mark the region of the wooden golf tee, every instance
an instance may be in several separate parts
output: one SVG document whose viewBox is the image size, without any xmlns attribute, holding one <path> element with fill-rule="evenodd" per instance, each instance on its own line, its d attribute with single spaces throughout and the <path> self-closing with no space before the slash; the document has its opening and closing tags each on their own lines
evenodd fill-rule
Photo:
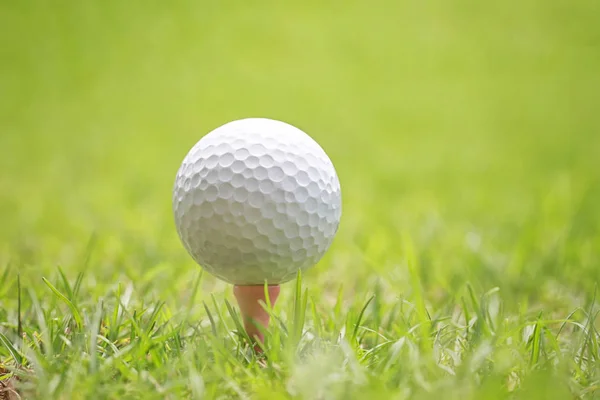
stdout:
<svg viewBox="0 0 600 400">
<path fill-rule="evenodd" d="M 253 285 L 249 286 L 235 285 L 233 291 L 239 306 L 244 323 L 245 329 L 249 337 L 262 343 L 264 340 L 264 335 L 257 327 L 259 324 L 264 330 L 268 327 L 270 320 L 270 314 L 262 307 L 261 302 L 267 303 L 265 296 L 264 286 L 260 285 Z M 270 301 L 270 307 L 274 306 L 280 293 L 280 285 L 269 285 L 267 288 Z M 254 347 L 256 351 L 261 351 L 260 346 L 257 345 Z"/>
</svg>

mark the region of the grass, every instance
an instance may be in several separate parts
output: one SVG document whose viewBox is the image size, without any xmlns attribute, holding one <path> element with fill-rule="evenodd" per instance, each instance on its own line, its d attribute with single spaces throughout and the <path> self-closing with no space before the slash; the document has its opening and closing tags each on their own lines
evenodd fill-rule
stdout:
<svg viewBox="0 0 600 400">
<path fill-rule="evenodd" d="M 5 397 L 13 388 L 24 398 L 62 399 L 113 398 L 256 398 L 531 399 L 600 398 L 599 328 L 600 236 L 600 121 L 597 110 L 600 99 L 600 8 L 596 1 L 432 1 L 215 3 L 211 2 L 65 1 L 50 5 L 40 0 L 0 3 L 0 343 L 0 389 Z M 230 287 L 205 273 L 190 260 L 175 234 L 171 213 L 171 189 L 176 171 L 187 150 L 205 133 L 231 119 L 260 115 L 287 121 L 307 131 L 321 143 L 336 164 L 343 190 L 343 221 L 332 248 L 318 266 L 282 288 L 262 357 L 252 352 L 243 334 Z"/>
</svg>

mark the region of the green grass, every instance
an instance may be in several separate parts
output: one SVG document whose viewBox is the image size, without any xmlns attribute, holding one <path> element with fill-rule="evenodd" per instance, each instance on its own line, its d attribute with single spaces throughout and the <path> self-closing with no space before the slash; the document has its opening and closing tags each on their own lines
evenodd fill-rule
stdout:
<svg viewBox="0 0 600 400">
<path fill-rule="evenodd" d="M 0 374 L 26 398 L 55 399 L 203 398 L 404 399 L 600 399 L 599 301 L 600 263 L 600 3 L 593 0 L 422 1 L 332 2 L 70 1 L 25 0 L 0 3 Z M 196 267 L 177 239 L 171 215 L 171 189 L 176 171 L 187 150 L 205 133 L 231 119 L 259 115 L 284 120 L 304 129 L 322 144 L 336 165 L 343 189 L 343 216 L 338 236 L 325 258 L 298 281 L 283 286 L 265 346 L 265 357 L 254 355 L 243 338 L 231 288 Z"/>
</svg>

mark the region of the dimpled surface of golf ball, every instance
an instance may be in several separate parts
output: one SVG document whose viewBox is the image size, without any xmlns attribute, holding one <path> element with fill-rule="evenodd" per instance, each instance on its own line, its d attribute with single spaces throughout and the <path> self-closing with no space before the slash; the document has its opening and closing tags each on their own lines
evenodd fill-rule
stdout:
<svg viewBox="0 0 600 400">
<path fill-rule="evenodd" d="M 299 269 L 304 270 L 317 263 L 328 249 L 337 231 L 341 215 L 341 194 L 339 180 L 331 160 L 320 146 L 303 131 L 284 122 L 260 118 L 250 118 L 230 122 L 214 130 L 205 136 L 189 151 L 177 173 L 173 196 L 173 208 L 177 230 L 186 249 L 197 263 L 209 272 L 222 280 L 238 285 L 279 284 L 293 279 Z"/>
</svg>

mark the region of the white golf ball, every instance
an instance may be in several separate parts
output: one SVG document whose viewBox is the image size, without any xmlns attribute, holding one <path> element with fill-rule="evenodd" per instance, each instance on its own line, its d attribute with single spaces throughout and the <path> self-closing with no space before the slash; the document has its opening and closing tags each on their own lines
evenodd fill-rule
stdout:
<svg viewBox="0 0 600 400">
<path fill-rule="evenodd" d="M 196 262 L 210 273 L 223 280 L 237 285 L 279 284 L 293 279 L 299 269 L 304 270 L 316 264 L 328 249 L 337 231 L 341 215 L 341 197 L 340 184 L 332 162 L 322 148 L 310 137 L 299 129 L 284 122 L 269 119 L 251 118 L 230 122 L 214 130 L 202 138 L 187 154 L 177 174 L 173 194 L 173 208 L 177 230 L 185 247 Z"/>
</svg>

